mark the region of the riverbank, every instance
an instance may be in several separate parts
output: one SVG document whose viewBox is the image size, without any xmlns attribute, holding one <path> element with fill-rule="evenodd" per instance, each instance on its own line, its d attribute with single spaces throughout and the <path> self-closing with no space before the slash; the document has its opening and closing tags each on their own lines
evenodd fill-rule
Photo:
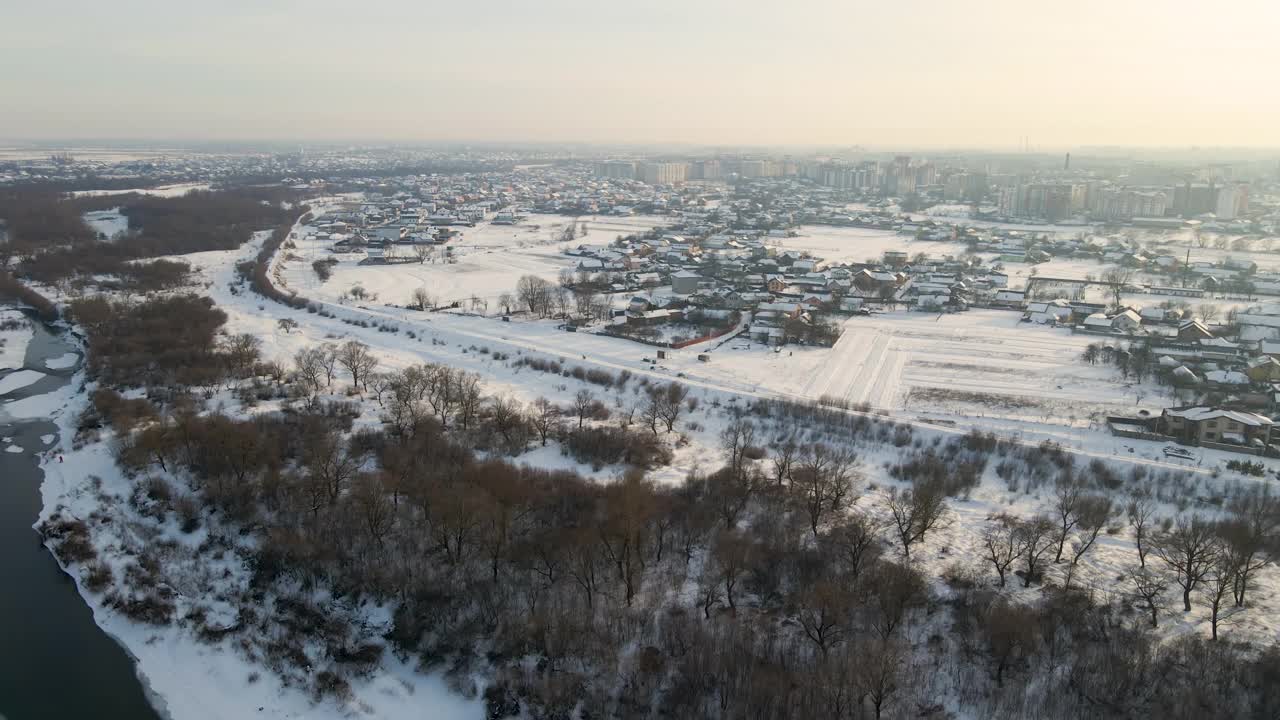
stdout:
<svg viewBox="0 0 1280 720">
<path fill-rule="evenodd" d="M 98 626 L 135 656 L 138 672 L 162 703 L 163 712 L 174 720 L 237 720 L 247 717 L 286 718 L 433 718 L 437 720 L 477 719 L 484 715 L 475 684 L 465 688 L 469 697 L 450 689 L 442 675 L 388 649 L 368 671 L 352 678 L 347 691 L 318 698 L 298 676 L 317 672 L 308 666 L 293 666 L 284 674 L 243 634 L 243 618 L 273 616 L 272 598 L 253 597 L 248 584 L 253 573 L 247 551 L 257 539 L 217 516 L 204 515 L 194 530 L 183 531 L 174 513 L 148 514 L 137 499 L 141 478 L 124 476 L 114 461 L 111 430 L 91 431 L 76 439 L 79 418 L 89 401 L 92 386 L 67 399 L 56 420 L 64 442 L 58 453 L 45 458 L 40 515 L 42 523 L 54 516 L 83 523 L 91 550 L 86 560 L 71 559 L 65 567 Z M 156 569 L 147 571 L 174 608 L 161 623 L 130 616 L 128 600 L 138 595 L 130 570 L 142 564 Z M 263 238 L 235 251 L 203 253 L 188 257 L 209 270 L 222 286 L 233 280 L 237 261 L 254 253 Z M 389 633 L 391 618 L 389 608 L 363 604 L 351 610 L 372 623 L 365 628 L 376 634 Z M 63 402 L 28 398 L 10 405 L 26 416 L 40 414 Z M 110 576 L 105 587 L 89 575 L 91 569 L 109 568 Z M 190 492 L 181 478 L 172 478 L 174 493 Z M 316 597 L 317 602 L 339 604 L 347 599 Z M 273 627 L 270 632 L 288 636 L 294 630 Z"/>
<path fill-rule="evenodd" d="M 0 394 L 0 438 L 4 438 L 0 462 L 0 577 L 5 578 L 5 591 L 0 592 L 0 636 L 5 638 L 5 652 L 0 653 L 0 715 L 8 720 L 42 720 L 46 718 L 94 717 L 104 720 L 160 720 L 136 674 L 134 662 L 124 648 L 97 627 L 92 610 L 83 601 L 74 582 L 43 545 L 33 527 L 43 510 L 41 460 L 55 456 L 69 436 L 66 425 L 75 415 L 82 379 L 79 349 L 34 319 L 23 329 L 6 332 L 9 348 L 22 348 L 22 355 L 0 377 L 9 389 Z"/>
</svg>

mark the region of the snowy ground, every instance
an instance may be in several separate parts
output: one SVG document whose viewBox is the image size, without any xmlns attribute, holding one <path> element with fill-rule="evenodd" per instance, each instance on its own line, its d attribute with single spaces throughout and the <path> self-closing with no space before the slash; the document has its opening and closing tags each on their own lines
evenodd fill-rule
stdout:
<svg viewBox="0 0 1280 720">
<path fill-rule="evenodd" d="M 209 183 L 184 183 L 150 188 L 118 189 L 108 190 L 92 190 L 74 191 L 68 194 L 74 197 L 97 197 L 135 193 L 160 197 L 178 197 L 197 190 L 206 190 L 210 188 Z"/>
<path fill-rule="evenodd" d="M 564 254 L 564 248 L 582 244 L 605 245 L 619 236 L 646 231 L 671 220 L 657 216 L 607 217 L 586 216 L 574 219 L 556 215 L 535 215 L 517 225 L 483 223 L 473 228 L 461 228 L 462 236 L 437 249 L 433 257 L 423 263 L 360 265 L 363 253 L 332 254 L 330 240 L 303 240 L 313 229 L 302 227 L 295 249 L 282 255 L 285 284 L 306 297 L 333 301 L 356 285 L 377 296 L 378 303 L 407 304 L 415 290 L 423 288 L 444 304 L 476 296 L 489 301 L 492 309 L 501 293 L 513 293 L 517 282 L 522 275 L 534 275 L 554 282 L 562 270 L 574 268 L 578 259 Z M 312 270 L 313 261 L 331 257 L 339 259 L 331 279 L 322 282 Z M 587 233 L 567 244 L 556 240 L 569 221 L 586 225 Z M 413 255 L 410 248 L 395 248 L 406 257 Z"/>
<path fill-rule="evenodd" d="M 92 211 L 84 214 L 83 219 L 95 233 L 102 235 L 109 239 L 114 237 L 118 233 L 127 231 L 129 226 L 128 218 L 120 213 L 119 208 L 113 208 L 108 210 Z"/>
<path fill-rule="evenodd" d="M 33 331 L 26 316 L 16 309 L 0 308 L 0 325 L 15 324 L 19 326 L 12 329 L 0 329 L 0 371 L 23 367 L 27 347 L 33 335 Z"/>
<path fill-rule="evenodd" d="M 912 254 L 923 253 L 935 258 L 949 255 L 958 256 L 967 252 L 966 247 L 963 243 L 947 242 L 917 241 L 911 236 L 890 230 L 816 225 L 799 227 L 797 237 L 777 238 L 778 245 L 785 250 L 806 251 L 831 263 L 880 261 L 885 251 L 902 250 Z"/>
</svg>

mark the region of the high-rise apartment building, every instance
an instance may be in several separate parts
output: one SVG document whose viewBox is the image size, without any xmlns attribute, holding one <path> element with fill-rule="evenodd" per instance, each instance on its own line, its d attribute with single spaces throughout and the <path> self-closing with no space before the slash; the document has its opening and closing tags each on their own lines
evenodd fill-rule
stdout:
<svg viewBox="0 0 1280 720">
<path fill-rule="evenodd" d="M 595 174 L 599 177 L 618 179 L 634 179 L 636 176 L 636 163 L 632 161 L 620 160 L 608 160 L 595 163 Z"/>
<path fill-rule="evenodd" d="M 643 182 L 653 185 L 674 184 L 686 181 L 688 172 L 688 164 L 683 162 L 647 162 L 639 164 L 637 170 L 639 179 Z"/>
</svg>

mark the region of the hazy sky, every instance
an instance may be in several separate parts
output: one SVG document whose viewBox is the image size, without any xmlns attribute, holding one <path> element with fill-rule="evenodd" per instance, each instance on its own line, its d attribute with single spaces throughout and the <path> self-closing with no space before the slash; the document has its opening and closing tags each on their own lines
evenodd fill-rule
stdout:
<svg viewBox="0 0 1280 720">
<path fill-rule="evenodd" d="M 832 0 L 548 0 L 260 1 L 0 0 L 0 139 L 119 138 L 155 139 L 452 140 L 812 144 L 1018 146 L 1024 135 L 1043 148 L 1090 144 L 1279 146 L 1280 136 L 1280 1 L 1072 0 L 1050 4 L 1026 0 Z"/>
</svg>

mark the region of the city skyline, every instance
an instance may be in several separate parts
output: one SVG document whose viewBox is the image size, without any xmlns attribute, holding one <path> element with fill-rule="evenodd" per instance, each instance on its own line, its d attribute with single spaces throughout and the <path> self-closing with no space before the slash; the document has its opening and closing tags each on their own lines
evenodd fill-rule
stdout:
<svg viewBox="0 0 1280 720">
<path fill-rule="evenodd" d="M 1280 9 L 1257 1 L 1232 9 L 1081 2 L 1062 8 L 1029 8 L 1004 0 L 964 8 L 921 0 L 891 6 L 802 2 L 779 14 L 765 4 L 711 2 L 614 7 L 560 0 L 536 5 L 431 8 L 393 1 L 359 8 L 329 3 L 227 3 L 214 13 L 150 2 L 13 8 L 0 35 L 0 62 L 25 69 L 0 80 L 9 105 L 0 123 L 0 137 L 12 141 L 78 138 L 167 141 L 559 142 L 770 146 L 965 147 L 1050 150 L 1083 146 L 1272 148 L 1280 144 L 1280 96 L 1267 81 L 1270 35 Z"/>
</svg>

